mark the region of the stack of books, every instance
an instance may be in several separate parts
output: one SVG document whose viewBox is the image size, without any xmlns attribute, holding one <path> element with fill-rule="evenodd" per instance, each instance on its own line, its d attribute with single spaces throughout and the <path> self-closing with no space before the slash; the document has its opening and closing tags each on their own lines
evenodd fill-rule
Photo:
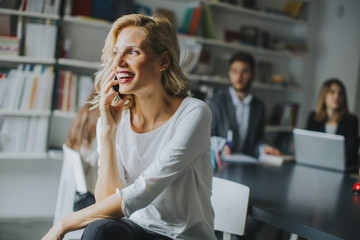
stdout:
<svg viewBox="0 0 360 240">
<path fill-rule="evenodd" d="M 91 91 L 94 86 L 92 78 L 87 76 L 80 76 L 70 71 L 61 70 L 57 77 L 54 96 L 53 101 L 53 109 L 68 112 L 76 112 L 82 107 Z"/>
<path fill-rule="evenodd" d="M 5 36 L 0 36 L 0 55 L 14 56 L 18 56 L 19 54 L 19 40 L 17 37 Z"/>
<path fill-rule="evenodd" d="M 0 109 L 9 110 L 23 110 L 27 111 L 36 110 L 50 110 L 54 75 L 52 66 L 25 64 L 20 64 L 17 69 L 13 69 L 8 72 L 4 78 L 0 78 L 1 93 L 0 98 Z"/>
<path fill-rule="evenodd" d="M 46 148 L 48 127 L 49 121 L 48 117 L 2 117 L 2 126 L 0 126 L 0 140 L 1 152 L 14 153 L 42 153 L 46 152 Z"/>
</svg>

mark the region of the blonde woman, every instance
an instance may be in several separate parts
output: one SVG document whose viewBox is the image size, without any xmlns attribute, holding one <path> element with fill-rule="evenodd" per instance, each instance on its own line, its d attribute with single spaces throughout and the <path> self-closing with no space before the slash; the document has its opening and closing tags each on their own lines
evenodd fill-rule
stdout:
<svg viewBox="0 0 360 240">
<path fill-rule="evenodd" d="M 72 214 L 60 220 L 43 239 L 59 239 L 69 231 L 86 227 L 82 239 L 215 239 L 213 228 L 214 213 L 210 202 L 212 178 L 212 171 L 210 151 L 210 132 L 211 112 L 205 103 L 187 96 L 190 84 L 179 67 L 179 48 L 175 30 L 168 20 L 160 16 L 150 17 L 135 14 L 121 17 L 114 23 L 106 40 L 101 60 L 102 64 L 95 80 L 100 95 L 94 100 L 94 104 L 100 108 L 100 117 L 97 128 L 98 151 L 100 155 L 99 174 L 95 192 L 96 204 Z M 119 85 L 119 90 L 125 97 L 121 100 L 113 101 L 119 93 L 112 91 L 112 85 Z"/>
<path fill-rule="evenodd" d="M 348 108 L 345 85 L 337 78 L 332 78 L 324 82 L 320 91 L 317 103 L 316 111 L 309 114 L 306 129 L 316 131 L 334 134 L 343 135 L 345 138 L 346 163 L 348 171 L 356 171 L 358 168 L 358 149 L 359 145 L 358 126 L 358 120 L 356 116 L 348 112 Z"/>
</svg>

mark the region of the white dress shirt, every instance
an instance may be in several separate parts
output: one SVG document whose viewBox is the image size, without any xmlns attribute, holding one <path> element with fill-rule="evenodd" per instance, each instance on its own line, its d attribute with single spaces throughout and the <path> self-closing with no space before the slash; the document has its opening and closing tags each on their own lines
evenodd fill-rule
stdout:
<svg viewBox="0 0 360 240">
<path fill-rule="evenodd" d="M 246 138 L 248 131 L 249 122 L 250 110 L 250 104 L 253 98 L 252 94 L 248 94 L 243 101 L 240 100 L 236 93 L 235 89 L 232 87 L 230 87 L 229 90 L 233 105 L 235 106 L 237 125 L 238 125 L 240 140 L 240 149 L 243 149 Z"/>
<path fill-rule="evenodd" d="M 116 151 L 120 175 L 125 188 L 121 190 L 117 189 L 117 194 L 123 199 L 122 208 L 125 216 L 145 228 L 167 236 L 173 239 L 215 239 L 213 227 L 214 212 L 210 201 L 213 171 L 211 163 L 210 146 L 210 133 L 211 113 L 207 105 L 202 101 L 189 97 L 184 99 L 174 115 L 164 124 L 158 128 L 149 132 L 140 134 L 133 131 L 131 127 L 130 116 L 130 110 L 124 111 L 117 130 Z M 97 127 L 97 136 L 100 136 L 101 126 L 99 119 Z M 98 137 L 98 151 L 100 152 L 101 144 Z"/>
</svg>

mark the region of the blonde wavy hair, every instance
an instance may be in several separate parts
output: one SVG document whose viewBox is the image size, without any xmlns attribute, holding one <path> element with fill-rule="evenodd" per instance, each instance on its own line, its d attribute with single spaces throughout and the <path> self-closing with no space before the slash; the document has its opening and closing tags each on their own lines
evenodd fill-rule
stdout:
<svg viewBox="0 0 360 240">
<path fill-rule="evenodd" d="M 330 91 L 330 87 L 334 84 L 340 87 L 343 97 L 343 102 L 340 107 L 336 110 L 335 121 L 339 122 L 342 116 L 347 114 L 349 113 L 348 108 L 347 97 L 346 90 L 344 85 L 339 79 L 335 78 L 331 78 L 331 79 L 326 80 L 323 84 L 320 91 L 317 103 L 317 105 L 314 118 L 316 121 L 321 122 L 325 121 L 327 118 L 326 104 L 325 101 L 327 93 Z"/>
<path fill-rule="evenodd" d="M 166 70 L 162 72 L 162 83 L 167 93 L 172 96 L 188 96 L 188 92 L 190 88 L 190 81 L 181 70 L 179 62 L 180 56 L 180 50 L 175 29 L 168 19 L 159 15 L 151 16 L 147 16 L 140 14 L 131 14 L 122 16 L 114 22 L 108 35 L 105 41 L 105 45 L 102 51 L 101 62 L 98 72 L 95 75 L 95 87 L 97 92 L 100 92 L 102 84 L 108 79 L 112 73 L 112 64 L 115 56 L 113 52 L 118 36 L 123 29 L 130 26 L 135 26 L 140 28 L 145 34 L 150 43 L 152 49 L 156 55 L 160 56 L 163 52 L 167 50 L 170 56 L 170 65 Z M 124 107 L 124 110 L 135 106 L 134 95 L 128 95 L 126 100 L 128 100 Z M 99 93 L 91 102 L 94 108 L 99 105 L 100 98 Z M 117 104 L 117 98 L 114 98 L 113 104 Z"/>
</svg>

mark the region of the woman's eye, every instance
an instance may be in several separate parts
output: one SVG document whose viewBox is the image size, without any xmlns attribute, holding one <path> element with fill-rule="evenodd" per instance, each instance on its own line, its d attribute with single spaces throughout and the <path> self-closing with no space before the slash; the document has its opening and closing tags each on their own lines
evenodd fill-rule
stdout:
<svg viewBox="0 0 360 240">
<path fill-rule="evenodd" d="M 132 50 L 128 53 L 131 55 L 135 55 L 139 54 L 139 52 L 135 50 Z"/>
<path fill-rule="evenodd" d="M 115 51 L 112 53 L 116 56 L 119 56 L 119 52 Z"/>
</svg>

